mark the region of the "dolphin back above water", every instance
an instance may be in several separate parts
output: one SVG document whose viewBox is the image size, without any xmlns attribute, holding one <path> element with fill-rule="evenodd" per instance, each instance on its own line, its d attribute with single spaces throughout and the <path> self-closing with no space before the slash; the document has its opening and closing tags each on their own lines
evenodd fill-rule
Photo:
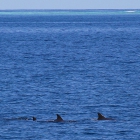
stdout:
<svg viewBox="0 0 140 140">
<path fill-rule="evenodd" d="M 101 113 L 98 113 L 98 119 L 96 120 L 115 120 L 111 118 L 108 118 L 104 117 Z"/>
<path fill-rule="evenodd" d="M 54 120 L 49 120 L 46 122 L 66 122 L 64 123 L 71 122 L 77 122 L 73 120 L 63 120 L 63 119 L 59 114 L 55 114 L 57 115 L 57 118 Z"/>
<path fill-rule="evenodd" d="M 57 119 L 54 120 L 54 122 L 64 122 L 64 121 L 60 115 L 59 114 L 55 114 L 57 115 Z"/>
</svg>

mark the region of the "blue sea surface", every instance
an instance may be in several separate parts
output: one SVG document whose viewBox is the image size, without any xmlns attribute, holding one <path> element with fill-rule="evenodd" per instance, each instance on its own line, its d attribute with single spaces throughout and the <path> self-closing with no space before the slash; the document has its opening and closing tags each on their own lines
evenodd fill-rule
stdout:
<svg viewBox="0 0 140 140">
<path fill-rule="evenodd" d="M 14 10 L 1 10 L 0 13 L 0 127 L 0 140 L 89 140 L 140 140 L 140 49 L 140 10 L 131 10 L 126 10 Z M 73 120 L 77 122 L 68 122 L 58 123 L 48 122 L 45 120 L 52 120 L 56 119 L 56 114 L 60 114 L 64 120 Z M 97 113 L 101 112 L 104 116 L 114 118 L 116 121 L 97 121 Z M 33 116 L 37 117 L 37 121 L 32 121 Z"/>
</svg>

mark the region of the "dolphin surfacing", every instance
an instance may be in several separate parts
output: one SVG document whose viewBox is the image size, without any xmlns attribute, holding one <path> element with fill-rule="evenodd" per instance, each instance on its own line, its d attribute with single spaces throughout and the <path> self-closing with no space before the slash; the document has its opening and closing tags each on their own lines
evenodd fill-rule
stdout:
<svg viewBox="0 0 140 140">
<path fill-rule="evenodd" d="M 98 119 L 96 120 L 115 120 L 111 118 L 108 118 L 104 117 L 101 113 L 98 113 Z"/>
<path fill-rule="evenodd" d="M 34 121 L 38 120 L 36 118 L 36 117 L 33 116 L 32 119 Z"/>
<path fill-rule="evenodd" d="M 54 122 L 63 122 L 64 121 L 60 115 L 59 114 L 55 114 L 57 115 L 57 119 L 54 120 Z"/>
<path fill-rule="evenodd" d="M 53 121 L 54 122 L 58 122 L 71 123 L 69 122 L 73 123 L 71 122 L 77 122 L 73 120 L 63 120 L 63 119 L 59 114 L 55 114 L 57 115 L 57 118 L 54 120 Z M 53 122 L 51 121 L 49 121 L 49 122 Z"/>
</svg>

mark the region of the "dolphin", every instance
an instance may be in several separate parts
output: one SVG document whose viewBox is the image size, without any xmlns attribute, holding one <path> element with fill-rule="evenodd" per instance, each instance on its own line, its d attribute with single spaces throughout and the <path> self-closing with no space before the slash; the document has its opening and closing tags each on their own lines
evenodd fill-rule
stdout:
<svg viewBox="0 0 140 140">
<path fill-rule="evenodd" d="M 36 117 L 32 117 L 32 120 L 35 121 L 37 120 Z"/>
<path fill-rule="evenodd" d="M 18 120 L 23 120 L 30 121 L 31 120 L 36 121 L 36 117 L 30 117 L 32 118 L 24 117 L 19 117 L 17 118 L 6 118 L 5 120 L 13 121 Z"/>
<path fill-rule="evenodd" d="M 108 118 L 104 117 L 101 113 L 98 113 L 98 119 L 96 120 L 115 120 L 111 118 Z"/>
<path fill-rule="evenodd" d="M 64 121 L 60 115 L 59 114 L 55 114 L 57 115 L 57 119 L 54 120 L 54 122 L 64 122 Z"/>
<path fill-rule="evenodd" d="M 68 122 L 77 122 L 73 120 L 63 120 L 63 118 L 58 114 L 56 114 L 57 118 L 53 120 L 40 121 L 43 122 L 55 122 L 53 123 L 65 122 L 65 123 Z"/>
</svg>

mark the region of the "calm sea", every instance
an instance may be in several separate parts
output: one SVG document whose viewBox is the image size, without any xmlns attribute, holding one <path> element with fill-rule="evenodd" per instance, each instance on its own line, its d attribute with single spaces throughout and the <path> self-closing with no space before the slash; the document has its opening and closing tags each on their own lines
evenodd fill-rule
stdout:
<svg viewBox="0 0 140 140">
<path fill-rule="evenodd" d="M 89 140 L 140 140 L 140 10 L 24 10 L 12 11 L 0 11 L 0 140 Z M 56 114 L 60 114 L 64 120 L 74 120 L 77 122 L 53 123 L 47 122 L 46 120 L 52 120 L 56 118 Z M 104 116 L 114 118 L 116 121 L 96 121 L 98 112 L 102 113 Z M 36 116 L 38 121 L 31 121 L 32 116 Z"/>
</svg>

